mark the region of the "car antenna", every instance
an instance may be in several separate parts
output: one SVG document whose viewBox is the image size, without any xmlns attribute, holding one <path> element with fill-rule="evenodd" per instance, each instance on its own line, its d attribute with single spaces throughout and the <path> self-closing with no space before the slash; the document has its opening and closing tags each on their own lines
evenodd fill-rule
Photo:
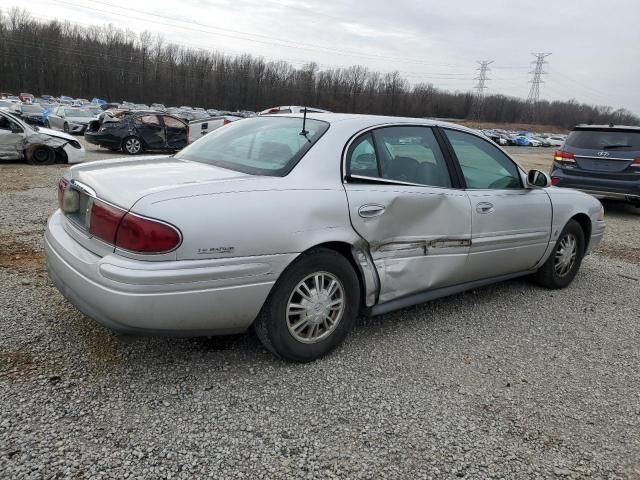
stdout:
<svg viewBox="0 0 640 480">
<path fill-rule="evenodd" d="M 306 129 L 306 127 L 307 107 L 303 107 L 303 120 L 302 129 L 300 133 L 300 135 L 304 136 L 311 144 L 311 140 L 308 137 L 308 133 L 309 133 Z"/>
</svg>

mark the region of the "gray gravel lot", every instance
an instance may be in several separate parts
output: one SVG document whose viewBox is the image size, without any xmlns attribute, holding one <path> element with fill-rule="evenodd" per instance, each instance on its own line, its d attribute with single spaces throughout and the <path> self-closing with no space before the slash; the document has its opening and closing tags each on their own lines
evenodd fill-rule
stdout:
<svg viewBox="0 0 640 480">
<path fill-rule="evenodd" d="M 252 334 L 215 339 L 179 339 L 117 336 L 80 314 L 48 283 L 42 257 L 42 235 L 47 216 L 56 208 L 55 186 L 65 167 L 36 168 L 14 163 L 0 166 L 0 392 L 0 478 L 408 478 L 640 478 L 640 251 L 637 247 L 640 230 L 640 210 L 606 203 L 610 227 L 603 248 L 586 260 L 572 287 L 551 293 L 519 279 L 371 319 L 362 319 L 345 344 L 330 356 L 309 365 L 281 363 L 266 352 Z M 542 164 L 552 155 L 548 149 L 518 149 L 517 158 L 528 167 Z M 90 159 L 119 156 L 91 148 Z"/>
</svg>

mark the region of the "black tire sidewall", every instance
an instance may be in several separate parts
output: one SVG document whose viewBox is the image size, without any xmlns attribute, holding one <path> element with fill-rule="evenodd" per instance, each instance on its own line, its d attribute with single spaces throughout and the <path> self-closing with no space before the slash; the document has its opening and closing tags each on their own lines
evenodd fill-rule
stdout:
<svg viewBox="0 0 640 480">
<path fill-rule="evenodd" d="M 49 147 L 43 146 L 38 146 L 32 151 L 28 161 L 29 164 L 39 166 L 50 165 L 54 163 L 55 159 L 54 153 Z M 40 161 L 36 159 L 36 153 L 40 151 L 44 151 L 47 155 L 46 161 Z"/>
<path fill-rule="evenodd" d="M 549 276 L 554 288 L 564 288 L 571 284 L 578 272 L 584 255 L 585 247 L 585 242 L 584 233 L 579 223 L 574 220 L 570 220 L 562 231 L 548 261 Z M 564 276 L 559 276 L 555 270 L 554 260 L 561 241 L 567 233 L 572 233 L 575 237 L 577 241 L 577 247 L 578 251 L 576 260 L 570 272 Z"/>
<path fill-rule="evenodd" d="M 274 287 L 267 304 L 263 320 L 271 350 L 281 357 L 287 360 L 301 362 L 306 362 L 314 360 L 328 353 L 343 341 L 353 326 L 359 312 L 360 300 L 360 285 L 356 274 L 349 261 L 339 254 L 330 250 L 319 250 L 308 254 L 304 254 L 285 270 Z M 309 274 L 324 271 L 334 274 L 340 281 L 344 289 L 346 303 L 343 315 L 338 325 L 330 336 L 319 342 L 311 344 L 304 344 L 295 339 L 288 330 L 286 319 L 286 307 L 290 296 L 294 288 Z"/>
</svg>

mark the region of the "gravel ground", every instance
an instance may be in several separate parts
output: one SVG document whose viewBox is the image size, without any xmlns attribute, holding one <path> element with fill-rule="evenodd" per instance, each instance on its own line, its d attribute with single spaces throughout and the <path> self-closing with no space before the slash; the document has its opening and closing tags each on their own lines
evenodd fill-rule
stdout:
<svg viewBox="0 0 640 480">
<path fill-rule="evenodd" d="M 0 334 L 0 478 L 409 478 L 640 478 L 640 334 L 638 296 L 640 292 L 640 257 L 636 248 L 640 217 L 635 209 L 606 204 L 610 227 L 603 248 L 585 260 L 580 274 L 568 290 L 549 292 L 521 280 L 504 283 L 371 319 L 362 319 L 345 344 L 329 357 L 308 365 L 281 363 L 266 352 L 252 334 L 217 339 L 179 339 L 117 336 L 79 313 L 48 283 L 42 257 L 42 234 L 46 219 L 55 207 L 55 185 L 64 167 L 37 168 L 10 163 L 0 166 Z M 519 149 L 517 158 L 527 166 L 544 164 L 550 150 Z M 92 159 L 114 154 L 89 152 Z"/>
</svg>

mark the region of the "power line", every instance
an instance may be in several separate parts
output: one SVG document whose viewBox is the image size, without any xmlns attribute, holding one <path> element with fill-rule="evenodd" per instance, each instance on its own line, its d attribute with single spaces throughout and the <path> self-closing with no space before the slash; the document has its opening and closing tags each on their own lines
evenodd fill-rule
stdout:
<svg viewBox="0 0 640 480">
<path fill-rule="evenodd" d="M 476 62 L 480 65 L 478 69 L 479 75 L 474 79 L 478 81 L 474 87 L 476 91 L 474 97 L 471 114 L 472 118 L 479 119 L 482 114 L 482 109 L 484 102 L 485 91 L 487 90 L 486 82 L 490 79 L 486 76 L 489 71 L 489 65 L 495 62 L 494 61 L 483 60 Z"/>
</svg>

